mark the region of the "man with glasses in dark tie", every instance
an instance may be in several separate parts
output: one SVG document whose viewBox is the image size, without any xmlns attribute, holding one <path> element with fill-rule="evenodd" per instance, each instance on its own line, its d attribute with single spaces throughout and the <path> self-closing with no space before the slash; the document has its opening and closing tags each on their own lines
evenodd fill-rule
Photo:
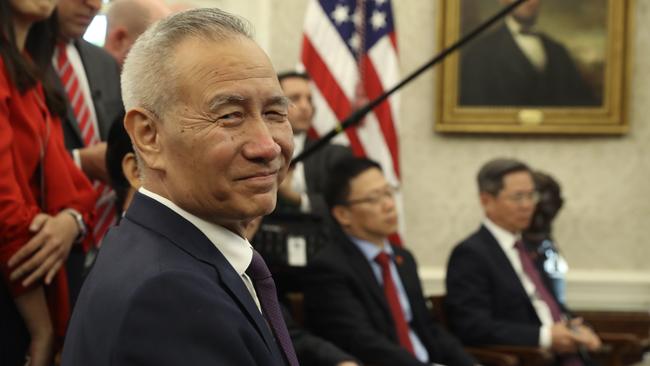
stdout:
<svg viewBox="0 0 650 366">
<path fill-rule="evenodd" d="M 479 230 L 461 242 L 453 251 L 448 263 L 446 282 L 447 294 L 445 299 L 447 315 L 452 331 L 467 345 L 505 345 L 542 347 L 556 353 L 558 365 L 585 365 L 585 360 L 575 356 L 582 347 L 593 351 L 600 347 L 600 340 L 591 329 L 581 323 L 580 319 L 569 320 L 568 312 L 549 289 L 544 273 L 539 272 L 521 239 L 521 232 L 528 227 L 539 198 L 531 172 L 527 165 L 514 159 L 496 159 L 486 163 L 478 174 L 478 184 L 481 204 L 485 212 L 485 218 Z"/>
<path fill-rule="evenodd" d="M 397 230 L 398 220 L 394 197 L 395 187 L 389 186 L 378 163 L 366 159 L 349 157 L 336 164 L 325 191 L 325 199 L 336 222 L 330 245 L 318 253 L 308 268 L 309 278 L 305 287 L 305 312 L 308 325 L 318 334 L 328 339 L 366 364 L 379 365 L 421 366 L 435 363 L 460 366 L 472 365 L 476 362 L 465 353 L 459 342 L 434 322 L 426 306 L 417 272 L 415 260 L 410 252 L 389 242 L 387 237 Z"/>
</svg>

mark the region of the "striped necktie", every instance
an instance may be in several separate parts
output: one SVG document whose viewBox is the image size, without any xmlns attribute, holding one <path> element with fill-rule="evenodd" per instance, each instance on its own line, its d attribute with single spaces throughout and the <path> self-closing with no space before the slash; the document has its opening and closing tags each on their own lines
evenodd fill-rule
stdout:
<svg viewBox="0 0 650 366">
<path fill-rule="evenodd" d="M 64 88 L 75 118 L 85 146 L 91 146 L 100 142 L 99 134 L 96 128 L 97 125 L 83 91 L 78 77 L 76 74 L 68 57 L 65 43 L 58 43 L 55 54 L 55 68 Z M 96 215 L 93 230 L 93 236 L 96 244 L 100 243 L 102 238 L 108 229 L 116 222 L 115 205 L 115 193 L 111 190 L 109 186 L 99 181 L 94 181 L 94 188 L 99 197 L 95 205 L 95 213 Z"/>
</svg>

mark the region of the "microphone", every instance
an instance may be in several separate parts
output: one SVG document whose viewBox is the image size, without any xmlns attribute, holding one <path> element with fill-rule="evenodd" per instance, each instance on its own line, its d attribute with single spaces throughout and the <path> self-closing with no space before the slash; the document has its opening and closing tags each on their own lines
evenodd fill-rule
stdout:
<svg viewBox="0 0 650 366">
<path fill-rule="evenodd" d="M 355 111 L 342 122 L 335 127 L 308 148 L 304 150 L 292 160 L 291 165 L 292 166 L 308 157 L 328 143 L 339 133 L 352 126 L 356 126 L 369 112 L 380 104 L 395 92 L 413 80 L 429 68 L 443 60 L 447 56 L 473 39 L 492 25 L 513 11 L 514 9 L 527 0 L 518 0 L 506 6 L 496 14 L 483 23 L 478 26 L 466 35 L 441 52 L 431 60 L 410 74 L 410 75 L 375 99 Z"/>
</svg>

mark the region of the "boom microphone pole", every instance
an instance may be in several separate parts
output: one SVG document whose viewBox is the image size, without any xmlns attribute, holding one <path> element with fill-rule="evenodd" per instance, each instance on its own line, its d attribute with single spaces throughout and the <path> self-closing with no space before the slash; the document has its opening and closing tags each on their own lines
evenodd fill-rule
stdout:
<svg viewBox="0 0 650 366">
<path fill-rule="evenodd" d="M 302 152 L 291 161 L 292 166 L 303 160 L 324 146 L 338 134 L 348 128 L 356 125 L 373 109 L 384 101 L 395 92 L 403 87 L 429 68 L 441 61 L 453 52 L 474 38 L 496 22 L 510 13 L 518 6 L 528 0 L 518 0 L 505 7 L 493 16 L 437 55 L 431 60 L 413 72 L 403 80 L 381 95 L 355 111 L 342 122 L 323 136 L 314 144 Z"/>
</svg>

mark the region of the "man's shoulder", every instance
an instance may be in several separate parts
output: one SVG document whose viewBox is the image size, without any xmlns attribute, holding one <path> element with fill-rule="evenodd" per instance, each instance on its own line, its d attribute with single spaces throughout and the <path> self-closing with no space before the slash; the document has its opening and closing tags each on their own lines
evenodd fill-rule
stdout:
<svg viewBox="0 0 650 366">
<path fill-rule="evenodd" d="M 490 239 L 491 234 L 489 232 L 483 225 L 475 231 L 470 234 L 460 241 L 454 248 L 452 254 L 458 253 L 477 252 L 482 253 L 487 250 L 487 243 Z"/>
<path fill-rule="evenodd" d="M 102 48 L 95 45 L 81 38 L 75 40 L 74 43 L 85 65 L 87 64 L 96 67 L 104 72 L 119 72 L 119 67 L 116 60 L 106 51 Z"/>
</svg>

